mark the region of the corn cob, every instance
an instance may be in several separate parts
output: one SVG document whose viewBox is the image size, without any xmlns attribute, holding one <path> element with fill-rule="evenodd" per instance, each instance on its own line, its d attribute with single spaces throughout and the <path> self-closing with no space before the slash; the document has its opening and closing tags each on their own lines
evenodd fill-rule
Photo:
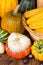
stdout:
<svg viewBox="0 0 43 65">
<path fill-rule="evenodd" d="M 43 11 L 43 7 L 41 8 L 39 8 L 28 11 L 24 14 L 26 18 L 29 18 Z"/>
<path fill-rule="evenodd" d="M 33 29 L 43 28 L 43 12 L 42 12 L 38 14 L 33 16 L 34 17 L 32 17 L 28 19 L 27 20 L 26 22 L 32 30 Z"/>
</svg>

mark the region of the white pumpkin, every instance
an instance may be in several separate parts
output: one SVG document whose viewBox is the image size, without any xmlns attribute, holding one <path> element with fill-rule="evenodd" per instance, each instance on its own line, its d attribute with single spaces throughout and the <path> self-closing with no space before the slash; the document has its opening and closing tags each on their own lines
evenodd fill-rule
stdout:
<svg viewBox="0 0 43 65">
<path fill-rule="evenodd" d="M 23 51 L 28 48 L 31 44 L 29 43 L 31 43 L 29 38 L 27 36 L 17 33 L 11 33 L 9 37 L 8 38 L 8 46 L 9 50 L 15 53 Z"/>
</svg>

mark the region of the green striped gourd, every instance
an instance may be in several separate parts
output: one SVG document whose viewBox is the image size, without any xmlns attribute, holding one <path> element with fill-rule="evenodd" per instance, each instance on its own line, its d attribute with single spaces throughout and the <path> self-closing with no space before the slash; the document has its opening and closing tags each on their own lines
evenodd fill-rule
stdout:
<svg viewBox="0 0 43 65">
<path fill-rule="evenodd" d="M 0 42 L 5 43 L 8 37 L 8 32 L 4 30 L 0 29 Z"/>
</svg>

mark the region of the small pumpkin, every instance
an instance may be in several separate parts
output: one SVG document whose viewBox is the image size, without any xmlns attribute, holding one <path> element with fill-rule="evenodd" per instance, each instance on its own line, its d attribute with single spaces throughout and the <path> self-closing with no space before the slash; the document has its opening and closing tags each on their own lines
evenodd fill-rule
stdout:
<svg viewBox="0 0 43 65">
<path fill-rule="evenodd" d="M 21 0 L 19 10 L 20 11 L 24 13 L 25 11 L 30 10 L 35 8 L 35 0 Z"/>
<path fill-rule="evenodd" d="M 8 31 L 10 33 L 15 32 L 24 33 L 24 28 L 22 22 L 22 14 L 19 12 L 15 14 L 13 12 L 9 12 L 3 16 L 1 24 L 2 29 L 4 29 Z"/>
<path fill-rule="evenodd" d="M 15 8 L 18 4 L 18 0 L 0 0 L 0 15 L 1 17 L 6 13 L 15 9 Z"/>
<path fill-rule="evenodd" d="M 19 33 L 11 33 L 9 36 L 5 47 L 7 55 L 14 58 L 23 58 L 28 55 L 29 55 L 31 48 L 31 43 L 30 39 L 26 36 Z"/>
<path fill-rule="evenodd" d="M 39 40 L 41 41 L 35 41 L 32 47 L 31 48 L 32 51 L 31 51 L 34 56 L 37 60 L 43 61 L 43 40 Z"/>
</svg>

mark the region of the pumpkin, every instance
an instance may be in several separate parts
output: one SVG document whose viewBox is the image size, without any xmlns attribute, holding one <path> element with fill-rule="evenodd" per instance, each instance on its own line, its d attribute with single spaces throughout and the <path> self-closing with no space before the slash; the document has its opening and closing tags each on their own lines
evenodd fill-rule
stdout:
<svg viewBox="0 0 43 65">
<path fill-rule="evenodd" d="M 1 17 L 6 13 L 15 9 L 15 8 L 18 4 L 18 0 L 0 0 L 0 15 Z"/>
<path fill-rule="evenodd" d="M 30 10 L 35 8 L 35 0 L 21 0 L 19 10 L 20 11 L 24 13 L 25 11 Z"/>
<path fill-rule="evenodd" d="M 29 55 L 31 48 L 31 43 L 30 39 L 26 36 L 19 33 L 11 33 L 9 36 L 5 47 L 7 55 L 14 58 L 23 58 L 28 55 Z"/>
<path fill-rule="evenodd" d="M 34 56 L 37 60 L 43 61 L 43 40 L 38 40 L 40 41 L 35 41 L 31 48 L 32 51 L 31 51 Z"/>
<path fill-rule="evenodd" d="M 3 16 L 1 24 L 2 29 L 4 29 L 8 31 L 10 33 L 15 32 L 24 33 L 24 28 L 22 22 L 22 14 L 19 12 L 15 14 L 12 12 L 8 12 L 10 13 L 7 13 Z"/>
<path fill-rule="evenodd" d="M 1 43 L 5 43 L 8 38 L 8 34 L 9 35 L 7 31 L 0 29 L 0 41 Z"/>
</svg>

